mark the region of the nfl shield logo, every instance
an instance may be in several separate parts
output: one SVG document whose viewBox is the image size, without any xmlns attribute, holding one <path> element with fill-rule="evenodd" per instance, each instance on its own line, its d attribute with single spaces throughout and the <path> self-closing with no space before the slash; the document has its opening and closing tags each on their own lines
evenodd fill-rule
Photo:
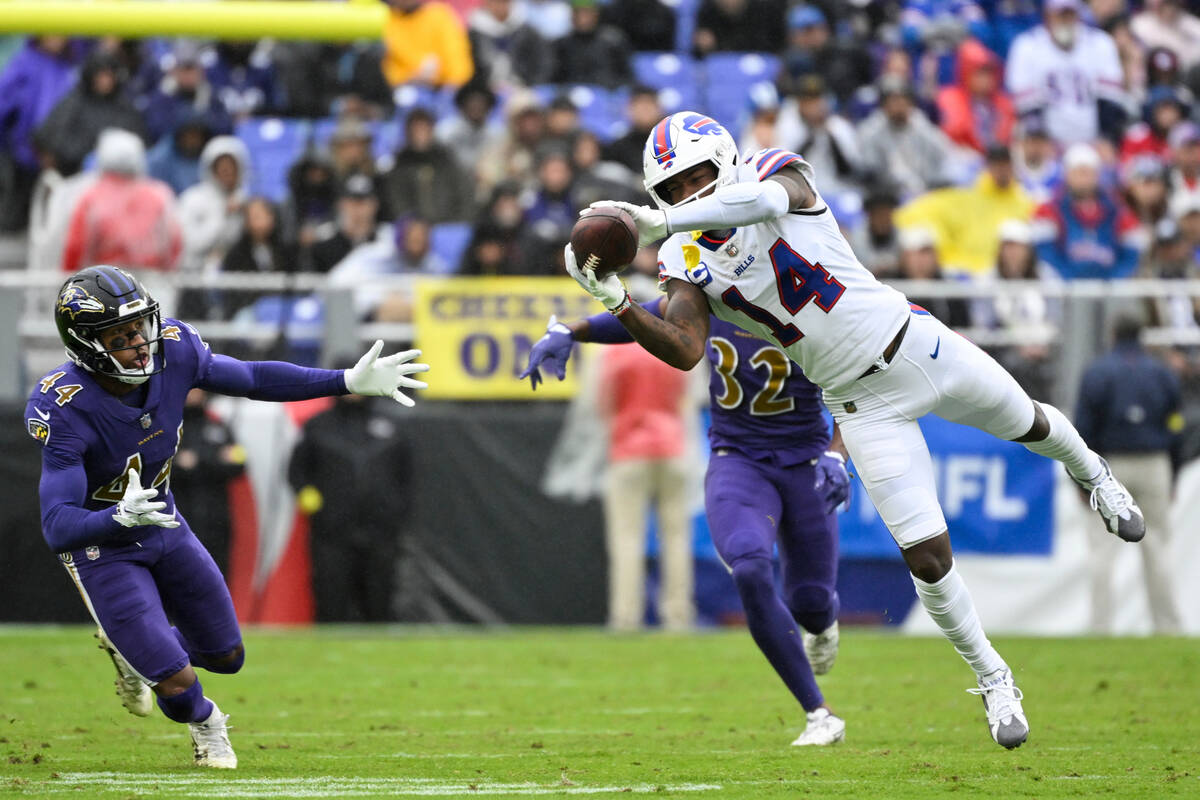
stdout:
<svg viewBox="0 0 1200 800">
<path fill-rule="evenodd" d="M 857 409 L 856 404 L 852 401 L 844 404 L 844 410 L 848 413 L 856 413 Z"/>
<path fill-rule="evenodd" d="M 734 244 L 729 244 L 725 249 L 726 254 L 730 257 L 737 257 L 739 250 Z"/>
<path fill-rule="evenodd" d="M 90 560 L 97 560 L 100 556 L 100 551 L 98 546 L 90 546 L 85 549 L 86 557 Z"/>
<path fill-rule="evenodd" d="M 149 413 L 144 413 L 140 418 L 140 424 L 143 429 L 149 429 L 152 423 L 151 417 Z"/>
</svg>

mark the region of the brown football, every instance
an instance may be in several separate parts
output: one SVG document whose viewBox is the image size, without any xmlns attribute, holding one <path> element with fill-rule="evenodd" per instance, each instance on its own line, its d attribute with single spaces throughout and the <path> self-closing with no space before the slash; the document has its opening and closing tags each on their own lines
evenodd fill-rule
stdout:
<svg viewBox="0 0 1200 800">
<path fill-rule="evenodd" d="M 638 231 L 633 218 L 625 211 L 614 208 L 601 208 L 591 210 L 577 221 L 572 230 L 570 241 L 580 270 L 592 269 L 599 279 L 628 266 L 634 260 L 638 247 Z"/>
</svg>

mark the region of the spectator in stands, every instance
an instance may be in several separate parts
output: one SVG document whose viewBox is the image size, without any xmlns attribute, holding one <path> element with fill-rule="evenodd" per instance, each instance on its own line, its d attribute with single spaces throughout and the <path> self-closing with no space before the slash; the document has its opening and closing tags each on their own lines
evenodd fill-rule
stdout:
<svg viewBox="0 0 1200 800">
<path fill-rule="evenodd" d="M 1034 204 L 1014 177 L 1010 151 L 1006 146 L 994 145 L 986 154 L 985 168 L 971 186 L 945 188 L 929 192 L 916 198 L 897 211 L 896 221 L 900 227 L 927 227 L 935 232 L 941 266 L 950 274 L 982 275 L 991 271 L 995 262 L 1000 224 L 1007 219 L 1027 220 L 1035 208 Z"/>
<path fill-rule="evenodd" d="M 309 150 L 288 171 L 288 195 L 281 210 L 281 216 L 284 238 L 300 245 L 302 258 L 306 257 L 311 245 L 323 237 L 335 225 L 338 183 L 332 162 L 324 151 Z"/>
<path fill-rule="evenodd" d="M 976 325 L 987 328 L 1003 330 L 1019 338 L 1019 343 L 989 350 L 1027 392 L 1035 396 L 1048 396 L 1056 378 L 1051 360 L 1051 345 L 1056 335 L 1061 312 L 1058 302 L 1047 297 L 1041 286 L 1028 284 L 1018 289 L 1010 286 L 974 303 L 971 313 Z M 994 273 L 988 277 L 997 282 L 1049 282 L 1055 280 L 1049 269 L 1039 262 L 1033 243 L 1033 226 L 1022 220 L 1005 220 L 999 228 L 999 246 Z"/>
<path fill-rule="evenodd" d="M 775 84 L 766 80 L 747 87 L 747 100 L 749 116 L 736 139 L 739 151 L 745 153 L 779 146 L 779 143 L 793 137 L 794 133 L 780 124 L 782 102 Z"/>
<path fill-rule="evenodd" d="M 380 66 L 382 47 L 380 43 L 359 42 L 348 46 L 344 43 L 335 43 L 300 40 L 282 40 L 276 42 L 272 53 L 282 105 L 278 112 L 286 116 L 317 118 L 330 114 L 336 99 L 341 95 L 352 91 L 352 87 L 345 84 L 340 69 L 346 57 L 352 58 L 362 49 L 374 44 L 377 56 L 372 59 L 372 66 L 387 94 L 391 91 L 382 77 Z"/>
<path fill-rule="evenodd" d="M 89 265 L 108 264 L 135 270 L 171 271 L 177 267 L 182 247 L 180 224 L 175 208 L 174 195 L 166 184 L 146 176 L 145 150 L 140 137 L 128 131 L 109 129 L 101 133 L 97 149 L 97 168 L 100 176 L 80 197 L 72 214 L 65 241 L 62 265 L 63 272 L 73 273 Z"/>
<path fill-rule="evenodd" d="M 393 215 L 415 214 L 435 223 L 470 218 L 473 205 L 473 188 L 453 154 L 434 138 L 434 117 L 428 110 L 419 107 L 408 113 L 405 122 L 405 142 L 401 150 L 396 153 L 393 167 L 384 176 L 388 206 Z"/>
<path fill-rule="evenodd" d="M 786 3 L 781 0 L 703 0 L 698 8 L 693 39 L 694 54 L 702 57 L 718 51 L 780 53 L 785 46 L 785 17 Z"/>
<path fill-rule="evenodd" d="M 1171 192 L 1173 197 L 1185 195 L 1200 200 L 1200 127 L 1190 121 L 1184 121 L 1175 126 L 1168 138 L 1172 168 L 1171 173 Z"/>
<path fill-rule="evenodd" d="M 337 207 L 337 229 L 330 235 L 312 245 L 311 260 L 311 270 L 323 273 L 328 272 L 358 246 L 374 240 L 377 233 L 379 204 L 376 196 L 372 179 L 366 174 L 351 174 L 342 181 Z"/>
<path fill-rule="evenodd" d="M 945 278 L 938 260 L 935 234 L 931 229 L 922 227 L 901 228 L 898 235 L 899 254 L 899 271 L 897 277 L 904 280 L 931 281 L 941 281 Z M 957 328 L 969 326 L 971 322 L 969 306 L 965 299 L 936 296 L 923 297 L 918 293 L 908 292 L 909 301 L 927 310 L 946 325 Z"/>
<path fill-rule="evenodd" d="M 1146 84 L 1146 49 L 1131 30 L 1129 17 L 1124 14 L 1119 14 L 1105 22 L 1098 22 L 1100 28 L 1111 36 L 1116 46 L 1123 74 L 1123 87 L 1133 102 L 1144 99 Z"/>
<path fill-rule="evenodd" d="M 1050 137 L 1043 119 L 1035 116 L 1023 120 L 1019 125 L 1013 153 L 1014 170 L 1019 182 L 1033 201 L 1037 204 L 1048 201 L 1057 190 L 1062 181 L 1062 171 L 1056 145 Z"/>
<path fill-rule="evenodd" d="M 626 106 L 626 117 L 629 123 L 629 131 L 608 144 L 605 150 L 605 159 L 621 164 L 635 174 L 640 175 L 642 170 L 642 157 L 646 142 L 651 130 L 665 116 L 656 89 L 640 85 L 633 88 Z"/>
<path fill-rule="evenodd" d="M 278 112 L 284 104 L 274 62 L 274 39 L 264 38 L 256 41 L 220 41 L 216 43 L 214 57 L 207 66 L 207 77 L 224 106 L 236 119 Z"/>
<path fill-rule="evenodd" d="M 388 82 L 383 71 L 384 47 L 382 43 L 360 43 L 353 46 L 350 53 L 343 52 L 339 60 L 337 87 L 337 97 L 330 107 L 336 115 L 378 120 L 389 116 L 393 108 L 393 88 Z"/>
<path fill-rule="evenodd" d="M 579 110 L 575 104 L 568 95 L 560 94 L 553 99 L 547 108 L 546 119 L 546 131 L 543 148 L 547 146 L 569 150 L 573 144 L 575 138 L 581 131 Z"/>
<path fill-rule="evenodd" d="M 452 267 L 437 253 L 432 250 L 432 231 L 429 222 L 419 217 L 406 217 L 396 220 L 393 229 L 395 256 L 394 272 L 398 274 L 444 275 L 452 271 Z M 413 314 L 413 300 L 411 288 L 381 292 L 382 296 L 372 316 L 376 322 L 411 322 Z"/>
<path fill-rule="evenodd" d="M 1080 21 L 1081 0 L 1045 0 L 1043 24 L 1017 37 L 1008 56 L 1006 82 L 1020 117 L 1042 114 L 1052 138 L 1062 144 L 1094 141 L 1102 134 L 1112 141 L 1118 141 L 1124 118 L 1124 79 L 1116 46 L 1108 34 Z"/>
<path fill-rule="evenodd" d="M 679 4 L 670 0 L 610 0 L 603 8 L 602 21 L 620 29 L 628 39 L 633 50 L 640 52 L 649 51 L 672 51 L 676 49 L 676 30 Z"/>
<path fill-rule="evenodd" d="M 411 291 L 392 292 L 374 278 L 404 274 L 446 274 L 452 270 L 431 248 L 431 233 L 429 221 L 413 216 L 403 216 L 391 225 L 380 226 L 377 237 L 355 248 L 328 273 L 328 284 L 333 287 L 347 287 L 353 289 L 355 312 L 361 320 L 411 321 Z"/>
<path fill-rule="evenodd" d="M 1140 551 L 1153 631 L 1160 634 L 1178 634 L 1181 622 L 1176 593 L 1168 512 L 1173 482 L 1170 453 L 1183 426 L 1179 380 L 1168 366 L 1141 346 L 1142 319 L 1135 316 L 1122 316 L 1115 325 L 1113 350 L 1094 361 L 1082 376 L 1075 418 L 1076 427 L 1088 446 L 1108 460 L 1110 468 L 1128 477 L 1126 484 L 1146 519 L 1146 533 Z M 1091 562 L 1092 627 L 1098 633 L 1111 633 L 1117 604 L 1111 579 L 1121 543 L 1115 539 L 1089 546 Z"/>
<path fill-rule="evenodd" d="M 529 23 L 526 6 L 513 0 L 483 0 L 482 5 L 471 12 L 468 18 L 468 30 L 476 79 L 498 90 L 506 90 L 514 86 L 529 86 L 548 82 L 551 75 L 553 51 Z"/>
<path fill-rule="evenodd" d="M 1142 155 L 1131 160 L 1122 168 L 1122 198 L 1134 219 L 1136 225 L 1126 234 L 1125 241 L 1142 252 L 1147 251 L 1153 242 L 1155 228 L 1160 221 L 1167 217 L 1169 196 L 1166 165 L 1158 158 L 1151 155 Z"/>
<path fill-rule="evenodd" d="M 1036 214 L 1039 258 L 1049 264 L 1063 279 L 1112 279 L 1128 277 L 1136 270 L 1138 259 L 1138 251 L 1124 241 L 1124 236 L 1137 224 L 1130 213 L 1113 197 L 1102 188 L 1100 178 L 1101 159 L 1094 147 L 1084 143 L 1075 143 L 1064 154 L 1065 185 L 1056 198 L 1040 207 Z"/>
<path fill-rule="evenodd" d="M 1200 277 L 1200 261 L 1195 250 L 1190 246 L 1180 227 L 1174 219 L 1168 217 L 1159 222 L 1155 229 L 1154 242 L 1146 253 L 1139 271 L 1139 277 L 1170 280 L 1194 280 Z M 1181 293 L 1157 297 L 1147 301 L 1151 324 L 1157 327 L 1166 327 L 1195 329 L 1200 318 L 1200 299 Z"/>
<path fill-rule="evenodd" d="M 1131 24 L 1134 35 L 1148 47 L 1160 47 L 1168 50 L 1178 56 L 1184 71 L 1200 63 L 1200 18 L 1186 10 L 1180 0 L 1146 0 L 1144 10 L 1134 16 Z"/>
<path fill-rule="evenodd" d="M 174 45 L 170 54 L 165 59 L 165 71 L 160 84 L 152 94 L 139 100 L 138 107 L 144 117 L 149 141 L 155 144 L 165 137 L 171 136 L 184 119 L 200 117 L 214 134 L 232 134 L 232 118 L 224 103 L 208 80 L 203 67 L 201 46 L 194 41 L 182 40 Z"/>
<path fill-rule="evenodd" d="M 385 52 L 382 63 L 384 77 L 392 86 L 413 83 L 438 87 L 445 86 L 457 87 L 469 80 L 474 71 L 466 29 L 456 12 L 449 4 L 440 0 L 382 0 L 389 7 L 383 33 Z"/>
<path fill-rule="evenodd" d="M 249 158 L 244 144 L 237 137 L 219 136 L 214 138 L 205 146 L 200 159 L 201 181 L 184 192 L 180 198 L 180 217 L 184 233 L 184 269 L 197 270 L 216 267 L 229 249 L 241 236 L 243 215 L 242 210 L 246 197 L 247 174 Z"/>
<path fill-rule="evenodd" d="M 880 106 L 857 128 L 861 155 L 861 170 L 874 176 L 895 181 L 903 194 L 914 195 L 946 182 L 945 163 L 952 146 L 948 138 L 916 107 L 912 84 L 906 79 L 890 75 L 879 83 Z"/>
<path fill-rule="evenodd" d="M 0 174 L 10 174 L 11 178 L 0 183 L 0 231 L 18 231 L 24 229 L 28 221 L 29 203 L 41 164 L 34 143 L 34 133 L 59 101 L 70 89 L 74 77 L 75 53 L 67 38 L 62 36 L 30 37 L 0 73 Z"/>
<path fill-rule="evenodd" d="M 148 157 L 149 174 L 154 177 L 167 183 L 178 196 L 201 180 L 200 167 L 200 158 L 204 148 L 214 135 L 203 114 L 193 114 L 182 119 L 171 135 L 163 137 L 150 151 Z"/>
<path fill-rule="evenodd" d="M 795 109 L 799 119 L 798 134 L 798 146 L 789 148 L 804 155 L 820 178 L 821 193 L 827 197 L 832 197 L 839 193 L 856 191 L 857 182 L 862 173 L 861 151 L 854 127 L 848 120 L 832 111 L 825 81 L 818 74 L 811 74 L 802 78 L 797 85 Z"/>
<path fill-rule="evenodd" d="M 386 205 L 386 194 L 382 176 L 378 174 L 373 150 L 374 144 L 374 135 L 370 127 L 359 117 L 344 117 L 339 120 L 332 133 L 329 142 L 329 153 L 335 179 L 341 186 L 351 175 L 364 175 L 370 179 L 379 205 L 378 211 L 380 218 L 386 219 L 391 217 Z"/>
<path fill-rule="evenodd" d="M 246 457 L 245 449 L 237 443 L 229 426 L 208 409 L 208 394 L 202 389 L 193 389 L 188 393 L 183 412 L 183 421 L 178 448 L 172 460 L 171 489 L 178 503 L 187 503 L 189 524 L 197 525 L 197 536 L 211 555 L 228 582 L 232 540 L 232 523 L 229 500 L 229 483 L 244 473 Z"/>
<path fill-rule="evenodd" d="M 1195 257 L 1200 258 L 1200 196 L 1192 194 L 1177 194 L 1172 197 L 1169 206 L 1171 217 L 1179 227 L 1181 235 Z"/>
<path fill-rule="evenodd" d="M 513 183 L 503 183 L 495 189 L 475 224 L 472 235 L 458 272 L 467 275 L 493 275 L 552 274 L 550 264 L 536 261 L 530 254 L 536 249 L 532 245 L 525 220 L 525 214 L 520 201 L 521 188 Z"/>
<path fill-rule="evenodd" d="M 477 166 L 478 190 L 486 197 L 500 182 L 514 181 L 522 187 L 531 187 L 535 181 L 536 152 L 542 143 L 545 135 L 545 111 L 537 97 L 531 92 L 519 92 L 510 97 L 506 107 L 507 125 L 505 135 L 485 150 Z M 641 169 L 639 149 L 639 170 Z"/>
<path fill-rule="evenodd" d="M 288 465 L 288 481 L 297 493 L 297 506 L 309 517 L 316 621 L 321 622 L 386 622 L 395 618 L 392 610 L 396 569 L 406 522 L 411 511 L 413 472 L 410 447 L 397 433 L 394 417 L 385 414 L 369 399 L 346 395 L 336 398 L 331 408 L 308 419 Z M 378 477 L 388 475 L 389 491 L 380 493 Z"/>
<path fill-rule="evenodd" d="M 455 94 L 454 99 L 457 113 L 440 120 L 435 127 L 435 138 L 455 155 L 462 170 L 470 176 L 476 176 L 484 152 L 498 147 L 504 136 L 503 125 L 490 119 L 497 102 L 496 94 L 483 83 L 473 80 L 462 86 Z"/>
<path fill-rule="evenodd" d="M 895 277 L 899 270 L 899 250 L 898 233 L 894 218 L 895 211 L 899 203 L 896 191 L 888 184 L 874 184 L 863 199 L 865 222 L 852 231 L 849 240 L 853 251 L 859 260 L 878 277 L 885 278 Z"/>
<path fill-rule="evenodd" d="M 1120 153 L 1122 163 L 1138 155 L 1150 155 L 1165 159 L 1169 157 L 1168 135 L 1173 128 L 1188 116 L 1190 103 L 1182 88 L 1161 86 L 1151 90 L 1143 107 L 1143 120 L 1130 126 L 1124 133 Z"/>
<path fill-rule="evenodd" d="M 601 200 L 615 200 L 636 203 L 644 202 L 645 196 L 640 186 L 640 175 L 636 175 L 620 164 L 602 160 L 602 150 L 598 138 L 590 131 L 582 131 L 575 137 L 571 150 L 572 167 L 575 177 L 572 187 L 572 192 L 576 205 L 581 209 L 589 207 L 591 203 Z"/>
<path fill-rule="evenodd" d="M 997 57 L 978 40 L 970 39 L 960 45 L 957 52 L 956 83 L 942 88 L 936 98 L 942 130 L 954 144 L 982 153 L 993 144 L 1009 145 L 1016 116 L 1012 101 L 1002 89 L 1001 65 Z"/>
<path fill-rule="evenodd" d="M 531 234 L 531 250 L 525 255 L 539 262 L 552 262 L 569 240 L 572 228 L 578 217 L 578 207 L 572 195 L 573 173 L 569 153 L 557 147 L 548 147 L 539 154 L 538 169 L 538 186 L 530 199 L 526 201 L 524 220 Z"/>
<path fill-rule="evenodd" d="M 123 80 L 117 59 L 110 54 L 96 50 L 83 65 L 78 84 L 59 101 L 43 121 L 34 138 L 34 145 L 43 157 L 43 165 L 51 167 L 65 177 L 78 172 L 86 156 L 95 146 L 101 131 L 110 128 L 124 129 L 141 135 L 145 132 L 142 118 L 123 94 Z"/>
<path fill-rule="evenodd" d="M 277 208 L 264 197 L 250 197 L 243 206 L 242 234 L 222 260 L 221 271 L 227 273 L 295 273 L 298 269 L 298 260 L 295 246 L 285 241 Z M 262 296 L 279 293 L 277 291 L 235 290 L 225 290 L 222 294 L 223 317 L 231 317 L 241 309 L 251 305 Z"/>
<path fill-rule="evenodd" d="M 552 82 L 562 84 L 595 84 L 612 89 L 628 85 L 633 81 L 629 42 L 620 30 L 610 25 L 601 23 L 600 10 L 595 0 L 572 0 L 572 30 L 556 42 L 555 68 L 552 74 Z"/>
<path fill-rule="evenodd" d="M 815 6 L 800 5 L 790 9 L 787 20 L 787 48 L 784 54 L 784 83 L 790 94 L 800 80 L 812 73 L 821 75 L 841 107 L 848 103 L 857 90 L 872 83 L 872 60 L 866 48 L 851 37 L 833 37 L 826 15 Z M 910 66 L 903 72 L 902 77 L 912 78 Z"/>
</svg>

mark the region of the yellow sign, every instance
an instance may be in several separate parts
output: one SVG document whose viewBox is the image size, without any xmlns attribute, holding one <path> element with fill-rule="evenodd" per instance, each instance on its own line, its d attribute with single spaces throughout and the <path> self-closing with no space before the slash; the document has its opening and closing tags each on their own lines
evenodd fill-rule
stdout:
<svg viewBox="0 0 1200 800">
<path fill-rule="evenodd" d="M 580 363 L 578 349 L 568 362 L 566 379 L 561 382 L 544 368 L 540 371 L 545 381 L 533 392 L 527 379 L 520 381 L 516 377 L 525 369 L 532 346 L 544 333 L 551 313 L 563 321 L 573 321 L 604 310 L 570 278 L 489 277 L 467 278 L 423 279 L 417 282 L 414 318 L 422 361 L 430 365 L 429 388 L 421 393 L 429 399 L 510 399 L 537 400 L 569 398 L 575 394 Z"/>
</svg>

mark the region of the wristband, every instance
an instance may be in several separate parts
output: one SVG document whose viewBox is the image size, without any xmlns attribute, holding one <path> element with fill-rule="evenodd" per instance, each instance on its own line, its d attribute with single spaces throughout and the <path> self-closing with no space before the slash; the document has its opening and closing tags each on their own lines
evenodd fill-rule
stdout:
<svg viewBox="0 0 1200 800">
<path fill-rule="evenodd" d="M 616 307 L 608 309 L 610 313 L 615 317 L 620 317 L 632 307 L 633 303 L 630 295 L 628 291 L 626 291 L 622 300 Z"/>
</svg>

